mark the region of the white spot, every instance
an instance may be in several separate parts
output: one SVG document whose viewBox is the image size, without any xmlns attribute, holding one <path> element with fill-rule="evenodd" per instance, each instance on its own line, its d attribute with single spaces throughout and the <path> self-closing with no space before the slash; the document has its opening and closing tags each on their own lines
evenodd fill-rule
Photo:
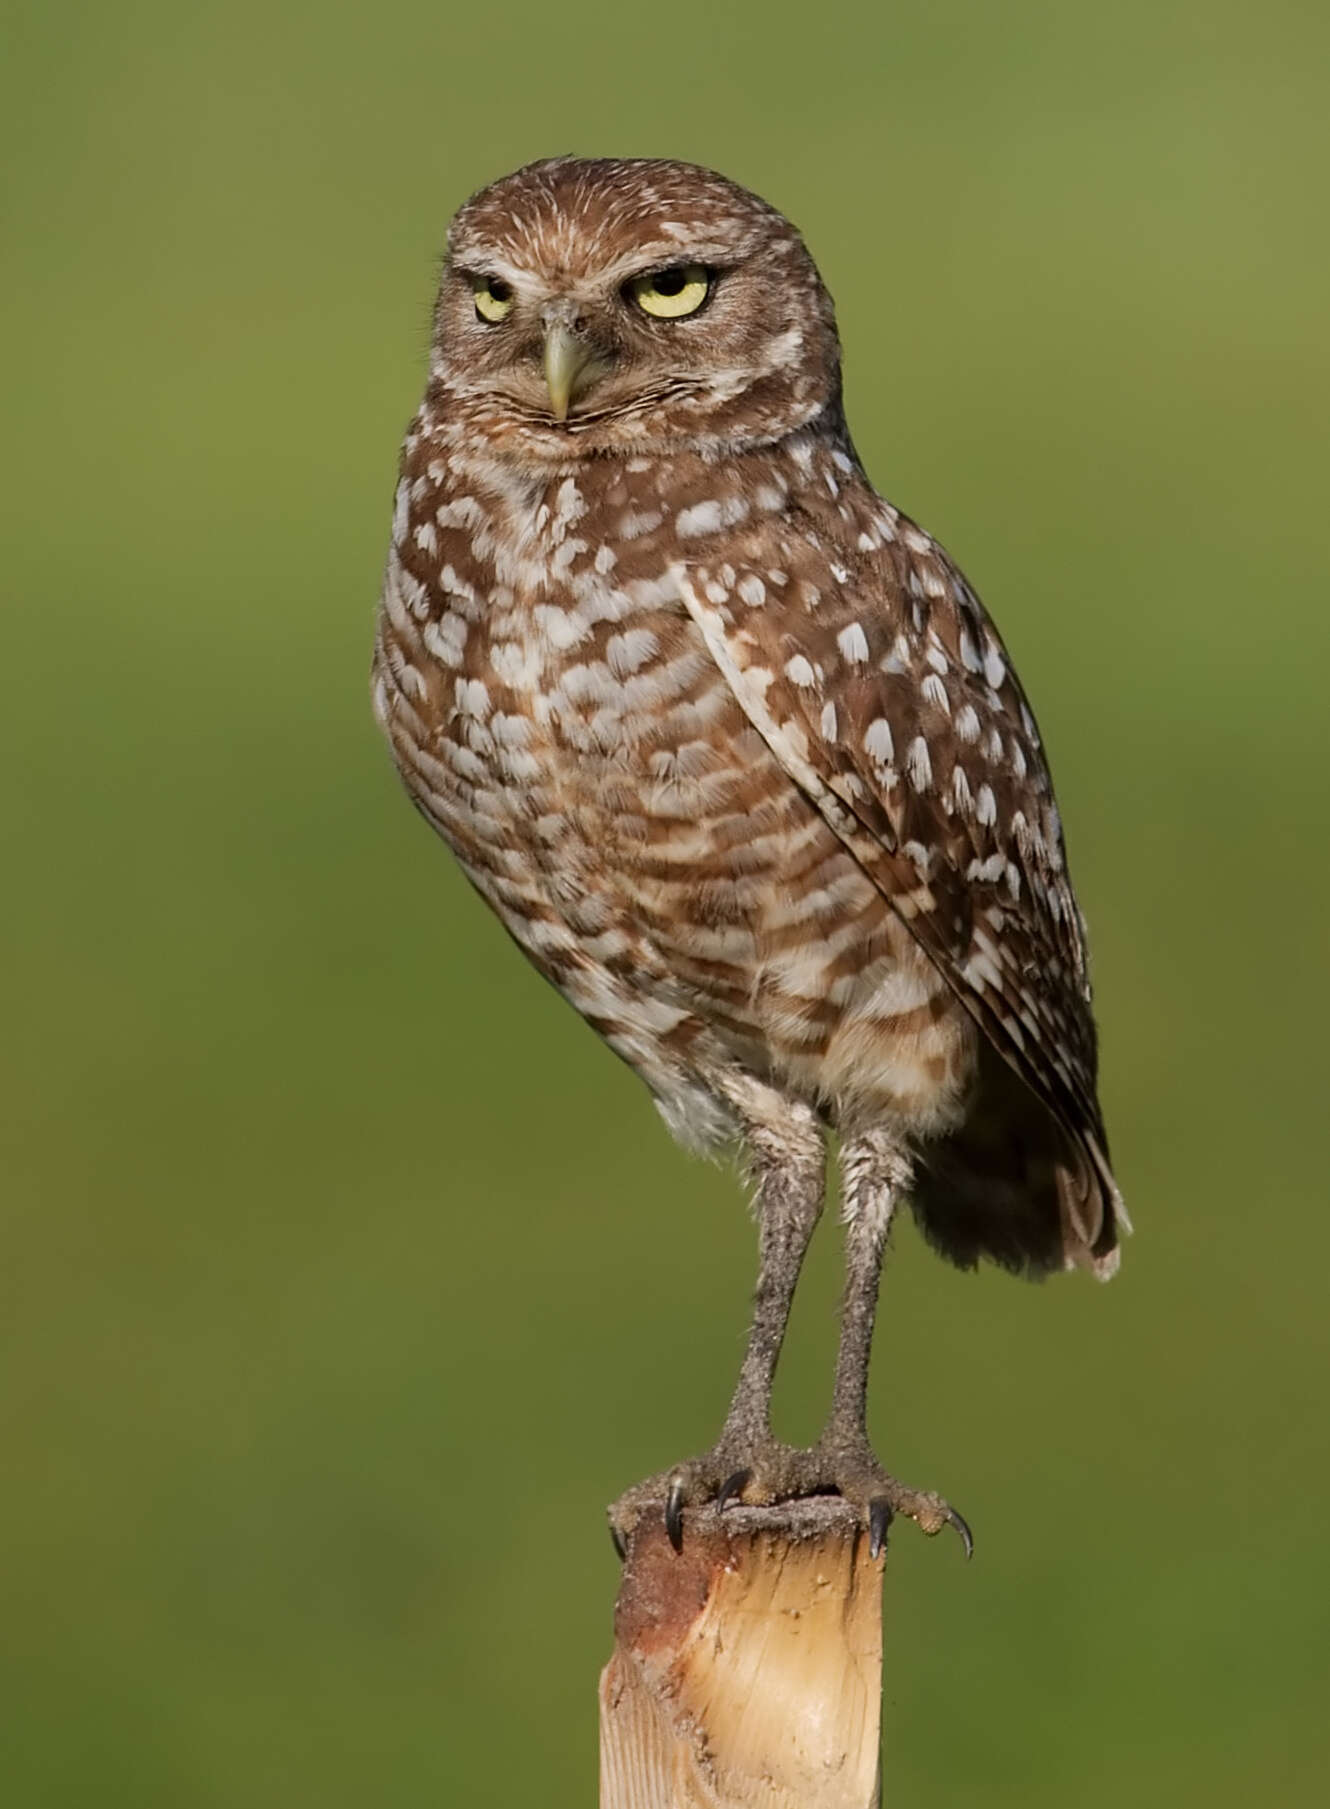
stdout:
<svg viewBox="0 0 1330 1809">
<path fill-rule="evenodd" d="M 967 670 L 978 674 L 982 669 L 982 664 L 969 629 L 966 625 L 962 624 L 959 634 L 958 644 L 962 662 Z"/>
<path fill-rule="evenodd" d="M 922 569 L 921 578 L 923 591 L 930 597 L 939 600 L 948 596 L 948 588 L 942 573 L 935 565 L 929 564 Z"/>
<path fill-rule="evenodd" d="M 451 668 L 461 666 L 468 632 L 467 624 L 461 617 L 450 611 L 437 621 L 425 623 L 422 633 L 422 638 L 427 649 L 443 664 Z"/>
<path fill-rule="evenodd" d="M 959 814 L 968 812 L 972 803 L 972 796 L 966 771 L 958 764 L 953 770 L 951 785 L 953 807 Z"/>
<path fill-rule="evenodd" d="M 806 688 L 811 686 L 816 682 L 813 667 L 803 655 L 795 655 L 785 664 L 785 676 L 796 686 Z"/>
<path fill-rule="evenodd" d="M 950 714 L 950 702 L 945 686 L 940 678 L 934 673 L 929 673 L 923 681 L 921 689 L 925 698 L 946 714 Z"/>
<path fill-rule="evenodd" d="M 906 754 L 906 769 L 912 784 L 917 791 L 922 792 L 928 788 L 932 781 L 931 761 L 928 746 L 923 736 L 917 736 L 910 744 Z"/>
<path fill-rule="evenodd" d="M 843 585 L 849 583 L 850 575 L 848 570 L 840 564 L 833 562 L 829 565 L 831 573 L 836 582 Z"/>
<path fill-rule="evenodd" d="M 596 661 L 570 666 L 563 676 L 558 690 L 566 700 L 576 703 L 601 704 L 614 695 L 615 683 L 605 662 Z"/>
<path fill-rule="evenodd" d="M 851 623 L 841 630 L 837 638 L 839 648 L 846 661 L 852 663 L 862 663 L 869 659 L 869 649 L 867 639 L 861 624 L 856 621 Z"/>
<path fill-rule="evenodd" d="M 735 524 L 743 519 L 749 510 L 746 500 L 735 496 L 723 502 L 713 499 L 702 502 L 680 511 L 675 522 L 676 533 L 682 538 L 696 537 L 718 531 L 721 527 Z"/>
<path fill-rule="evenodd" d="M 821 733 L 826 740 L 833 742 L 837 739 L 838 730 L 837 713 L 835 703 L 828 701 L 823 708 L 821 716 Z"/>
<path fill-rule="evenodd" d="M 537 605 L 533 613 L 536 624 L 551 646 L 560 651 L 567 651 L 586 637 L 585 626 L 566 610 L 550 605 Z"/>
<path fill-rule="evenodd" d="M 436 521 L 441 528 L 479 529 L 485 525 L 487 514 L 476 497 L 467 495 L 454 498 L 438 507 L 435 513 Z"/>
<path fill-rule="evenodd" d="M 524 717 L 500 712 L 495 714 L 490 723 L 491 732 L 498 746 L 512 749 L 525 747 L 529 742 L 531 734 L 531 723 Z"/>
<path fill-rule="evenodd" d="M 481 783 L 489 776 L 484 763 L 473 751 L 458 743 L 449 741 L 445 744 L 444 751 L 449 764 L 462 777 L 472 784 Z"/>
<path fill-rule="evenodd" d="M 963 742 L 972 743 L 978 739 L 981 726 L 977 713 L 971 704 L 965 704 L 955 718 L 956 733 Z"/>
<path fill-rule="evenodd" d="M 587 550 L 586 542 L 574 537 L 564 540 L 557 548 L 550 559 L 550 568 L 551 574 L 561 579 L 565 579 L 579 556 Z"/>
<path fill-rule="evenodd" d="M 753 608 L 759 608 L 764 605 L 766 598 L 766 588 L 760 577 L 752 573 L 748 573 L 738 582 L 737 593 L 741 600 Z"/>
<path fill-rule="evenodd" d="M 503 683 L 517 690 L 529 690 L 539 682 L 544 664 L 543 654 L 537 644 L 525 645 L 515 641 L 495 642 L 490 649 L 490 664 L 496 677 Z"/>
<path fill-rule="evenodd" d="M 865 750 L 874 761 L 881 764 L 891 763 L 895 756 L 894 740 L 890 726 L 886 719 L 880 717 L 873 720 L 865 731 L 863 739 Z"/>
<path fill-rule="evenodd" d="M 903 633 L 897 635 L 890 651 L 880 662 L 880 670 L 893 674 L 900 674 L 909 670 L 912 663 L 912 648 L 908 639 Z"/>
<path fill-rule="evenodd" d="M 620 678 L 628 677 L 657 653 L 659 645 L 657 637 L 650 629 L 636 628 L 615 635 L 609 640 L 606 650 L 606 659 L 611 672 Z"/>
<path fill-rule="evenodd" d="M 565 530 L 574 521 L 586 513 L 586 504 L 573 477 L 568 477 L 562 482 L 556 495 L 554 525 L 555 531 Z"/>
<path fill-rule="evenodd" d="M 480 720 L 488 716 L 491 708 L 491 701 L 486 687 L 483 682 L 477 679 L 458 678 L 455 682 L 455 697 L 457 710 L 462 714 L 472 716 Z"/>
<path fill-rule="evenodd" d="M 594 561 L 594 570 L 601 575 L 607 574 L 614 566 L 616 562 L 616 555 L 613 549 L 607 544 L 603 544 L 598 548 Z"/>
<path fill-rule="evenodd" d="M 523 751 L 503 751 L 497 757 L 499 771 L 505 777 L 515 782 L 528 785 L 534 783 L 544 771 L 542 764 L 533 754 Z"/>
<path fill-rule="evenodd" d="M 465 580 L 461 578 L 451 564 L 444 564 L 440 576 L 440 583 L 443 590 L 452 597 L 466 603 L 476 604 L 476 594 L 474 588 Z"/>
<path fill-rule="evenodd" d="M 997 649 L 992 643 L 988 643 L 985 648 L 984 673 L 988 683 L 996 690 L 1000 688 L 1006 677 L 1005 665 Z"/>
<path fill-rule="evenodd" d="M 995 824 L 997 815 L 996 800 L 990 785 L 981 785 L 976 797 L 976 816 L 979 823 L 990 826 Z"/>
</svg>

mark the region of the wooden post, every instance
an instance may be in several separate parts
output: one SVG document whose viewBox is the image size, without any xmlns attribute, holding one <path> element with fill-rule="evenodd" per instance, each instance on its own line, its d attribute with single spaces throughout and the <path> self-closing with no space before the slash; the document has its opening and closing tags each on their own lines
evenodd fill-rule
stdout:
<svg viewBox="0 0 1330 1809">
<path fill-rule="evenodd" d="M 615 1650 L 600 1679 L 601 1809 L 872 1809 L 879 1801 L 883 1560 L 870 1558 L 867 1534 L 854 1510 L 836 1498 L 820 1498 L 768 1508 L 706 1508 L 686 1514 L 682 1553 L 675 1553 L 665 1534 L 663 1511 L 647 1510 L 630 1540 L 615 1611 Z"/>
</svg>

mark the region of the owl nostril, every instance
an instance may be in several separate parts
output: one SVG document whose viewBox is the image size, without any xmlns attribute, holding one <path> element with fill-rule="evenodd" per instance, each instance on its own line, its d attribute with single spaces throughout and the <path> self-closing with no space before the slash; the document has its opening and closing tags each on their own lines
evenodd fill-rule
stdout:
<svg viewBox="0 0 1330 1809">
<path fill-rule="evenodd" d="M 573 334 L 582 334 L 589 328 L 589 316 L 582 310 L 574 308 L 571 304 L 557 302 L 548 305 L 541 312 L 542 325 L 547 333 L 557 326 Z"/>
</svg>

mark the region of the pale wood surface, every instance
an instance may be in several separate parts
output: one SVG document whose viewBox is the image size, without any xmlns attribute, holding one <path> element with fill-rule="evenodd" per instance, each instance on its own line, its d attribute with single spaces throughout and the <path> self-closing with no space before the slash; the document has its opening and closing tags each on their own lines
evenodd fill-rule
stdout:
<svg viewBox="0 0 1330 1809">
<path fill-rule="evenodd" d="M 882 1560 L 872 1560 L 859 1516 L 838 1499 L 818 1499 L 767 1509 L 730 1507 L 722 1517 L 709 1508 L 687 1514 L 682 1553 L 675 1553 L 664 1534 L 663 1513 L 647 1512 L 631 1539 L 615 1613 L 616 1648 L 600 1680 L 601 1809 L 872 1809 L 878 1799 L 882 1642 Z"/>
</svg>

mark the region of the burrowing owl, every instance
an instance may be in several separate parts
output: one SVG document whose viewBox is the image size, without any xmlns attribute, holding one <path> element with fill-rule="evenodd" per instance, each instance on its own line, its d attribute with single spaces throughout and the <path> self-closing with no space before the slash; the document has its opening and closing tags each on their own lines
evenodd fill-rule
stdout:
<svg viewBox="0 0 1330 1809">
<path fill-rule="evenodd" d="M 410 794 L 528 957 L 645 1081 L 672 1133 L 701 1151 L 738 1144 L 754 1180 L 761 1258 L 751 1331 L 731 1407 L 714 1448 L 629 1491 L 610 1513 L 619 1540 L 650 1500 L 660 1500 L 677 1546 L 687 1505 L 838 1491 L 862 1509 L 878 1550 L 893 1512 L 969 1532 L 941 1497 L 902 1486 L 876 1463 L 865 1429 L 867 1371 L 884 1243 L 897 1201 L 907 1196 L 928 1239 L 962 1267 L 985 1257 L 1026 1274 L 1079 1265 L 1110 1276 L 1125 1221 L 1100 1116 L 1084 936 L 1038 730 L 1001 640 L 967 581 L 936 542 L 871 489 L 846 430 L 833 306 L 800 236 L 782 215 L 720 175 L 672 161 L 559 159 L 529 165 L 477 194 L 453 220 L 437 305 L 427 390 L 405 440 L 373 668 L 374 705 Z M 772 1380 L 803 1255 L 822 1206 L 827 1128 L 839 1137 L 847 1275 L 830 1418 L 816 1447 L 799 1451 L 775 1441 L 768 1420 Z"/>
</svg>

